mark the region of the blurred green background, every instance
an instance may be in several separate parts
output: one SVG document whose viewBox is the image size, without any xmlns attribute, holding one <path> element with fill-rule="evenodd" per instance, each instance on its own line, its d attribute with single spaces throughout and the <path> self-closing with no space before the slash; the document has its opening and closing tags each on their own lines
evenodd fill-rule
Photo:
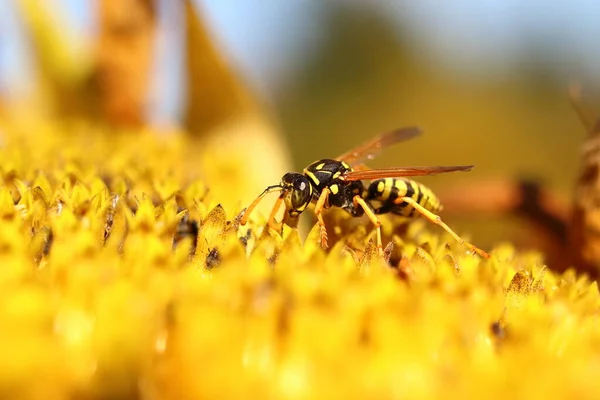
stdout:
<svg viewBox="0 0 600 400">
<path fill-rule="evenodd" d="M 424 137 L 389 150 L 374 162 L 374 166 L 473 163 L 477 168 L 471 173 L 427 179 L 432 186 L 468 179 L 502 175 L 538 177 L 557 190 L 568 193 L 577 174 L 579 147 L 585 133 L 568 101 L 567 86 L 571 80 L 592 80 L 600 77 L 600 45 L 589 27 L 593 15 L 600 15 L 600 7 L 592 2 L 549 4 L 542 2 L 463 1 L 454 3 L 424 2 L 386 2 L 330 1 L 317 6 L 310 2 L 288 7 L 299 16 L 283 14 L 289 22 L 271 22 L 273 12 L 253 28 L 264 35 L 283 36 L 296 35 L 307 39 L 287 42 L 299 48 L 286 49 L 284 56 L 275 55 L 260 64 L 284 64 L 283 68 L 272 67 L 274 80 L 263 91 L 275 110 L 292 149 L 296 166 L 300 168 L 314 159 L 335 155 L 377 132 L 408 124 L 417 124 L 425 129 Z M 217 35 L 235 45 L 234 26 L 225 31 L 227 8 L 205 2 L 207 11 L 214 10 L 213 26 Z M 239 34 L 252 35 L 254 31 L 242 32 L 249 22 L 238 28 Z M 257 86 L 267 79 L 255 72 Z M 246 46 L 257 43 L 247 38 Z M 237 57 L 248 61 L 251 56 Z M 256 48 L 258 58 L 262 49 Z"/>
<path fill-rule="evenodd" d="M 375 167 L 407 165 L 475 164 L 474 172 L 421 179 L 435 190 L 494 177 L 532 177 L 564 196 L 570 195 L 579 167 L 579 147 L 586 133 L 568 101 L 567 86 L 572 80 L 595 83 L 600 77 L 599 5 L 592 1 L 573 3 L 521 2 L 515 1 L 407 2 L 330 1 L 326 2 L 214 2 L 206 0 L 195 2 L 202 9 L 213 34 L 228 59 L 272 111 L 288 142 L 297 170 L 316 159 L 334 156 L 377 133 L 404 125 L 418 125 L 426 131 L 423 137 L 388 150 L 370 165 Z M 182 73 L 181 4 L 164 0 L 160 3 L 160 33 L 149 117 L 157 123 L 180 121 L 187 79 Z M 0 4 L 0 87 L 4 98 L 17 97 L 27 89 L 28 42 L 22 35 L 12 1 Z M 88 2 L 61 0 L 47 12 L 61 14 L 82 43 L 94 34 L 94 19 Z M 519 230 L 497 221 L 483 223 L 474 216 L 452 217 L 454 224 L 483 235 L 488 243 L 521 234 Z"/>
</svg>

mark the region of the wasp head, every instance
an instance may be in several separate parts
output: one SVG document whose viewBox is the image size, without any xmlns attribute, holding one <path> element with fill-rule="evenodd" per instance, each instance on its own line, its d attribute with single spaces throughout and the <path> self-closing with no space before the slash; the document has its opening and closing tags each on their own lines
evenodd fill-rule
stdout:
<svg viewBox="0 0 600 400">
<path fill-rule="evenodd" d="M 305 210 L 310 203 L 312 198 L 312 187 L 307 177 L 298 173 L 287 173 L 282 178 L 281 184 L 283 192 L 285 195 L 285 201 L 288 212 L 291 217 L 296 217 Z"/>
</svg>

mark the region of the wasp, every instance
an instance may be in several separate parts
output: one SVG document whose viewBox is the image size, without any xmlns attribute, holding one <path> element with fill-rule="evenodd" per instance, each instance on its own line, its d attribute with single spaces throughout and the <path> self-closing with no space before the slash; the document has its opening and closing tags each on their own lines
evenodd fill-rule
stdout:
<svg viewBox="0 0 600 400">
<path fill-rule="evenodd" d="M 384 149 L 392 145 L 419 136 L 422 132 L 418 127 L 405 127 L 377 135 L 364 143 L 333 159 L 322 159 L 312 163 L 304 169 L 303 173 L 291 172 L 285 174 L 279 184 L 267 187 L 248 207 L 240 221 L 241 225 L 245 225 L 251 212 L 268 193 L 279 191 L 279 196 L 268 219 L 268 226 L 278 231 L 278 225 L 274 219 L 283 202 L 290 218 L 297 218 L 310 204 L 314 203 L 314 210 L 320 229 L 320 240 L 322 248 L 327 248 L 327 233 L 323 217 L 323 210 L 332 207 L 340 207 L 355 217 L 366 215 L 375 226 L 378 252 L 383 253 L 381 223 L 377 215 L 391 213 L 407 217 L 414 217 L 420 215 L 446 230 L 452 237 L 471 251 L 489 259 L 489 254 L 464 240 L 449 227 L 436 213 L 442 210 L 441 203 L 435 194 L 425 186 L 406 177 L 429 175 L 458 171 L 470 171 L 474 166 L 445 166 L 397 167 L 382 169 L 371 169 L 365 165 L 363 161 L 373 159 Z M 371 181 L 367 186 L 363 181 Z"/>
</svg>

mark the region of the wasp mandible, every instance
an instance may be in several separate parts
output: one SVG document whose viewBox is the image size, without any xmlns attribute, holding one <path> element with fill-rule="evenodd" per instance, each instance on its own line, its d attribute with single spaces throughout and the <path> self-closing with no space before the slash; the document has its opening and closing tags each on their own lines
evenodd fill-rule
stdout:
<svg viewBox="0 0 600 400">
<path fill-rule="evenodd" d="M 366 215 L 375 226 L 377 235 L 377 246 L 379 253 L 383 253 L 381 233 L 381 223 L 377 215 L 391 213 L 407 217 L 423 216 L 433 223 L 442 227 L 456 240 L 471 251 L 489 259 L 489 254 L 464 240 L 449 227 L 436 213 L 442 210 L 441 203 L 435 194 L 427 187 L 405 177 L 429 175 L 458 171 L 470 171 L 474 166 L 447 166 L 397 167 L 382 169 L 371 169 L 365 165 L 363 161 L 373 159 L 384 149 L 392 145 L 419 136 L 422 131 L 416 127 L 405 127 L 380 134 L 360 145 L 333 159 L 322 159 L 312 163 L 304 169 L 302 173 L 291 172 L 284 175 L 279 184 L 267 187 L 252 203 L 246 210 L 240 222 L 245 226 L 252 211 L 266 194 L 276 191 L 281 192 L 268 219 L 268 226 L 276 230 L 279 226 L 274 219 L 283 202 L 290 218 L 297 218 L 311 203 L 315 204 L 314 210 L 320 229 L 321 246 L 327 249 L 327 233 L 322 213 L 324 209 L 334 206 L 345 210 L 355 217 Z M 362 181 L 372 181 L 366 186 Z"/>
</svg>

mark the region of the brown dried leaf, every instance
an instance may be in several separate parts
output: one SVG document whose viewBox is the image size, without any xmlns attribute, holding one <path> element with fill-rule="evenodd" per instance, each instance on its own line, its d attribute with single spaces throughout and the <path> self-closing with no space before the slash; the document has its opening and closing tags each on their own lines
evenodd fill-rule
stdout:
<svg viewBox="0 0 600 400">
<path fill-rule="evenodd" d="M 97 76 L 104 117 L 113 124 L 124 126 L 139 126 L 145 123 L 144 111 L 148 100 L 148 91 L 153 63 L 156 29 L 156 14 L 154 1 L 145 0 L 102 0 L 98 3 L 99 25 L 99 32 L 96 52 L 97 64 Z"/>
</svg>

